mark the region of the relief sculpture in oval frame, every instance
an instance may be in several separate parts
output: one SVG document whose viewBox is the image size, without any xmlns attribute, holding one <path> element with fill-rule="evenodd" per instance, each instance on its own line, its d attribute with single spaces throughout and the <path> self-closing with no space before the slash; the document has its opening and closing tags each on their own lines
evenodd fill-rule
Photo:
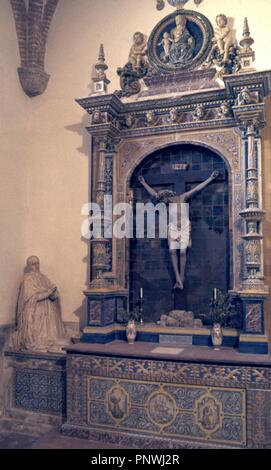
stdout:
<svg viewBox="0 0 271 470">
<path fill-rule="evenodd" d="M 155 27 L 150 36 L 148 43 L 148 59 L 150 64 L 159 72 L 173 72 L 187 70 L 192 70 L 199 67 L 205 62 L 211 49 L 213 33 L 213 28 L 209 20 L 201 13 L 190 10 L 178 10 L 178 11 L 166 17 Z"/>
</svg>

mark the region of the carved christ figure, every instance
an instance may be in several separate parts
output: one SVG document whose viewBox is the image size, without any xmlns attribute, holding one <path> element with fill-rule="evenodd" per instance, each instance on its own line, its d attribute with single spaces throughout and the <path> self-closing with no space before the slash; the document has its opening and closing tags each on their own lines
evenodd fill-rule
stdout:
<svg viewBox="0 0 271 470">
<path fill-rule="evenodd" d="M 219 176 L 219 171 L 214 171 L 208 179 L 195 187 L 194 189 L 179 195 L 172 191 L 166 190 L 157 192 L 147 184 L 143 176 L 139 176 L 139 181 L 150 195 L 158 201 L 168 204 L 173 203 L 177 204 L 177 223 L 168 223 L 168 243 L 171 260 L 176 280 L 174 289 L 178 289 L 183 290 L 183 286 L 185 275 L 185 271 L 187 259 L 187 251 L 190 246 L 191 248 L 191 223 L 189 219 L 189 214 L 186 206 L 181 205 L 187 202 L 194 196 L 203 190 Z M 184 235 L 188 233 L 188 237 Z"/>
</svg>

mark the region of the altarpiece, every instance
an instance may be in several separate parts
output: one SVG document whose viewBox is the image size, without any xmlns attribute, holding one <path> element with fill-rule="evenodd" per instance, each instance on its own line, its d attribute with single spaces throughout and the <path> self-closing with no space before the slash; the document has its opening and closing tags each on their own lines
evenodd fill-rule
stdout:
<svg viewBox="0 0 271 470">
<path fill-rule="evenodd" d="M 246 17 L 241 40 L 236 38 L 229 19 L 218 13 L 215 26 L 201 12 L 183 8 L 187 0 L 167 0 L 176 10 L 156 24 L 148 38 L 140 31 L 134 34 L 127 62 L 117 70 L 121 89 L 109 94 L 104 49 L 101 45 L 91 96 L 76 101 L 91 117 L 87 130 L 91 136 L 91 200 L 104 209 L 105 196 L 111 197 L 112 207 L 127 201 L 133 210 L 136 203 L 149 201 L 148 187 L 155 194 L 190 194 L 213 174 L 215 179 L 190 201 L 191 237 L 183 287 L 174 290 L 172 266 L 166 240 L 107 237 L 102 234 L 90 241 L 89 284 L 84 293 L 87 300 L 88 323 L 79 342 L 66 348 L 68 358 L 27 356 L 6 353 L 12 360 L 14 392 L 11 409 L 45 413 L 63 420 L 62 430 L 64 434 L 143 448 L 188 448 L 215 447 L 268 448 L 271 444 L 271 376 L 265 320 L 265 302 L 269 292 L 264 277 L 264 250 L 262 225 L 265 215 L 262 199 L 262 130 L 265 125 L 266 97 L 270 94 L 271 72 L 254 70 L 253 40 Z M 206 309 L 214 288 L 229 293 L 236 310 L 236 324 L 225 330 L 222 351 L 213 351 L 210 347 L 210 327 L 199 322 L 200 313 Z M 137 325 L 137 340 L 133 346 L 126 341 L 126 317 L 135 307 L 144 290 L 143 324 Z M 165 326 L 157 323 L 162 315 L 173 309 L 193 312 L 192 323 L 183 327 Z M 42 402 L 39 382 L 45 375 L 49 385 L 54 377 L 55 390 L 53 402 L 45 389 Z M 157 8 L 162 11 L 165 0 L 157 0 Z M 26 398 L 21 390 L 29 390 Z"/>
</svg>

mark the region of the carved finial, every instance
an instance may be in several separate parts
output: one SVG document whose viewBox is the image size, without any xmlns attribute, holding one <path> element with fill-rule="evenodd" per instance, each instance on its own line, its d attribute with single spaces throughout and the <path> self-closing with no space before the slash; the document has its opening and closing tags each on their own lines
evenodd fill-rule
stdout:
<svg viewBox="0 0 271 470">
<path fill-rule="evenodd" d="M 98 59 L 99 61 L 99 63 L 105 63 L 105 60 L 104 47 L 102 43 L 100 46 Z"/>
<path fill-rule="evenodd" d="M 97 65 L 96 63 L 95 67 L 96 71 L 99 78 L 106 78 L 105 72 L 108 68 L 107 64 L 105 62 L 105 57 L 103 44 L 101 44 L 100 47 L 99 52 Z"/>
<path fill-rule="evenodd" d="M 95 64 L 96 76 L 92 78 L 93 82 L 93 88 L 94 94 L 103 94 L 107 93 L 107 89 L 108 85 L 111 82 L 107 79 L 105 71 L 109 68 L 105 62 L 105 56 L 103 44 L 101 44 L 99 50 L 98 58 L 98 62 Z"/>
<path fill-rule="evenodd" d="M 253 43 L 254 45 L 254 39 L 250 37 L 250 32 L 247 18 L 245 18 L 244 21 L 243 34 L 243 38 L 240 42 L 241 47 L 244 49 L 244 52 L 248 52 L 252 51 L 251 47 L 250 47 Z"/>
<path fill-rule="evenodd" d="M 250 36 L 250 32 L 248 22 L 247 17 L 245 17 L 244 22 L 243 35 L 244 37 L 248 37 Z"/>
<path fill-rule="evenodd" d="M 252 49 L 251 47 L 254 43 L 254 39 L 250 36 L 250 31 L 249 27 L 248 20 L 246 17 L 244 20 L 243 35 L 243 39 L 240 41 L 241 51 L 239 56 L 241 65 L 241 71 L 244 72 L 249 72 L 254 70 L 252 67 L 252 63 L 254 62 L 255 58 L 255 53 Z"/>
</svg>

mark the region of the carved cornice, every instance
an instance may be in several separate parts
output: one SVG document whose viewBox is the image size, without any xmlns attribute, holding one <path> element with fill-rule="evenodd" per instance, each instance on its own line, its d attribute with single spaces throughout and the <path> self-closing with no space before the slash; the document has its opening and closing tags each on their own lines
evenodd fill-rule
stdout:
<svg viewBox="0 0 271 470">
<path fill-rule="evenodd" d="M 86 128 L 87 130 L 92 136 L 97 137 L 101 137 L 101 138 L 105 136 L 111 139 L 118 138 L 120 134 L 119 129 L 115 127 L 112 123 L 109 123 L 109 124 L 102 125 L 104 124 L 87 126 Z"/>
<path fill-rule="evenodd" d="M 224 77 L 224 81 L 227 93 L 233 97 L 233 98 L 237 98 L 239 91 L 246 86 L 252 91 L 259 91 L 262 97 L 266 97 L 270 93 L 271 87 L 271 72 L 269 69 L 268 71 L 260 72 L 245 73 L 245 74 L 240 73 Z"/>
<path fill-rule="evenodd" d="M 93 96 L 85 98 L 80 98 L 75 100 L 82 108 L 90 114 L 92 113 L 94 109 L 98 109 L 105 112 L 110 111 L 114 112 L 118 114 L 122 112 L 124 108 L 123 104 L 116 94 L 109 94 L 105 95 Z"/>
<path fill-rule="evenodd" d="M 271 72 L 267 71 L 228 76 L 224 78 L 225 89 L 216 89 L 188 94 L 181 96 L 145 99 L 133 102 L 122 101 L 116 94 L 89 97 L 76 100 L 92 117 L 91 125 L 86 128 L 94 136 L 110 133 L 115 137 L 124 139 L 134 137 L 143 137 L 147 135 L 159 135 L 186 130 L 198 130 L 235 127 L 245 128 L 250 124 L 257 124 L 258 128 L 264 127 L 264 103 L 257 103 L 240 106 L 235 103 L 241 91 L 245 87 L 260 100 L 269 93 L 271 86 Z M 194 119 L 196 106 L 202 106 L 205 111 L 204 116 Z M 220 109 L 225 104 L 230 112 L 223 115 Z"/>
<path fill-rule="evenodd" d="M 191 131 L 213 129 L 223 129 L 235 127 L 236 124 L 233 118 L 225 120 L 209 120 L 194 122 L 190 121 L 186 123 L 182 123 L 177 125 L 173 124 L 166 125 L 162 125 L 155 127 L 144 127 L 135 129 L 127 130 L 123 130 L 121 133 L 121 137 L 125 139 L 127 138 L 136 137 L 152 136 L 161 135 L 165 135 L 169 133 L 173 133 L 183 131 Z"/>
</svg>

